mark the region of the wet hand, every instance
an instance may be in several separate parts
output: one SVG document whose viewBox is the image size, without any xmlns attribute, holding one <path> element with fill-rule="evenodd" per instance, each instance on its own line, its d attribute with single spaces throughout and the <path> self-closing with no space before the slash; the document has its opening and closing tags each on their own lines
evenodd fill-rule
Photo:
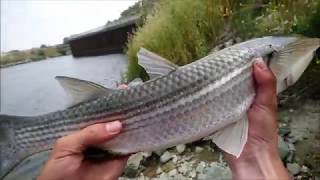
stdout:
<svg viewBox="0 0 320 180">
<path fill-rule="evenodd" d="M 258 58 L 254 64 L 253 69 L 256 91 L 256 97 L 248 112 L 249 126 L 248 135 L 248 139 L 243 151 L 239 158 L 237 158 L 229 154 L 224 154 L 233 173 L 233 179 L 289 179 L 288 174 L 282 163 L 277 147 L 278 141 L 277 110 L 276 79 L 261 58 Z"/>
<path fill-rule="evenodd" d="M 128 157 L 121 157 L 119 158 L 101 162 L 98 163 L 89 161 L 84 158 L 83 152 L 89 147 L 95 146 L 105 142 L 115 136 L 119 133 L 122 127 L 121 123 L 117 121 L 112 122 L 92 125 L 72 134 L 61 138 L 57 141 L 49 158 L 40 174 L 37 179 L 40 180 L 49 180 L 72 179 L 78 180 L 83 179 L 93 180 L 97 179 L 102 180 L 117 179 L 122 173 L 127 161 Z"/>
</svg>

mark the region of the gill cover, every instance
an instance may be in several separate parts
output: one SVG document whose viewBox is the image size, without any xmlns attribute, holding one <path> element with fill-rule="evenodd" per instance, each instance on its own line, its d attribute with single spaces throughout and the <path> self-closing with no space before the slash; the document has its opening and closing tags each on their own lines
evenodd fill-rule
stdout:
<svg viewBox="0 0 320 180">
<path fill-rule="evenodd" d="M 270 62 L 270 67 L 272 71 L 276 77 L 277 81 L 277 92 L 279 93 L 286 89 L 297 81 L 302 74 L 310 63 L 314 55 L 314 53 L 320 45 L 320 38 L 315 38 L 297 37 L 296 40 L 284 46 L 279 48 L 279 50 L 275 51 L 273 56 Z"/>
</svg>

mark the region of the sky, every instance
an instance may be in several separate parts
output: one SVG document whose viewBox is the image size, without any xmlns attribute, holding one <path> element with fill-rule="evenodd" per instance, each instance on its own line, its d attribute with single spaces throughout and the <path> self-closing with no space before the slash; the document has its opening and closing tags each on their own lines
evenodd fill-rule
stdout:
<svg viewBox="0 0 320 180">
<path fill-rule="evenodd" d="M 48 45 L 53 45 L 62 43 L 64 37 L 67 37 L 73 34 L 77 34 L 103 25 L 110 21 L 114 20 L 120 17 L 121 12 L 139 0 L 68 0 L 1 0 L 1 52 L 6 52 L 12 50 L 18 50 L 29 49 L 33 47 L 38 47 L 43 44 Z"/>
</svg>

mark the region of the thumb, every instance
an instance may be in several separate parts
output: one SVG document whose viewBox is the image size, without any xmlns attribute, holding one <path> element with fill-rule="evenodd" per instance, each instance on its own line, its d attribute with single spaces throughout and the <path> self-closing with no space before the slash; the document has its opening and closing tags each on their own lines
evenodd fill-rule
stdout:
<svg viewBox="0 0 320 180">
<path fill-rule="evenodd" d="M 53 152 L 59 152 L 65 150 L 73 152 L 77 152 L 80 153 L 85 150 L 88 146 L 92 146 L 100 144 L 113 137 L 121 131 L 122 125 L 120 121 L 113 121 L 113 122 L 97 124 L 92 125 L 85 128 L 81 130 L 67 136 L 60 138 L 56 143 Z"/>
<path fill-rule="evenodd" d="M 270 70 L 262 59 L 263 58 L 257 58 L 254 63 L 253 73 L 255 82 L 256 94 L 255 102 L 253 103 L 260 105 L 269 107 L 273 107 L 276 106 L 277 102 L 276 87 L 276 79 L 271 70 Z"/>
</svg>

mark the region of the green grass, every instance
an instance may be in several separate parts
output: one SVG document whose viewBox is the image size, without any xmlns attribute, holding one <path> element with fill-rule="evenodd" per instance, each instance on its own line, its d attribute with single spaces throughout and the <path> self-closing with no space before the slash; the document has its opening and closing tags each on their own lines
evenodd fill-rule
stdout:
<svg viewBox="0 0 320 180">
<path fill-rule="evenodd" d="M 128 80 L 129 81 L 139 76 L 146 80 L 145 74 L 137 64 L 137 59 L 136 55 L 140 47 L 144 47 L 156 53 L 157 53 L 179 65 L 183 65 L 191 62 L 194 60 L 205 56 L 216 41 L 224 26 L 224 19 L 223 15 L 220 11 L 221 7 L 216 5 L 217 2 L 221 4 L 225 1 L 210 0 L 202 1 L 186 0 L 182 1 L 178 0 L 174 1 L 168 0 L 163 0 L 156 6 L 152 14 L 147 17 L 145 23 L 142 27 L 138 28 L 133 37 L 129 39 L 127 54 L 130 60 L 127 76 Z"/>
<path fill-rule="evenodd" d="M 237 0 L 203 0 L 199 1 L 191 0 L 159 0 L 159 2 L 147 17 L 144 22 L 128 40 L 126 53 L 129 59 L 129 66 L 124 81 L 129 81 L 137 77 L 141 77 L 145 80 L 149 79 L 142 68 L 138 66 L 136 55 L 141 46 L 158 54 L 179 65 L 183 65 L 189 63 L 207 55 L 210 50 L 221 41 L 221 36 L 226 35 L 225 31 L 229 29 L 242 39 L 246 39 L 268 35 L 276 35 L 299 34 L 316 37 L 320 37 L 319 25 L 320 9 L 320 4 L 318 0 L 265 0 L 260 3 L 254 0 L 244 0 L 240 2 Z"/>
</svg>

